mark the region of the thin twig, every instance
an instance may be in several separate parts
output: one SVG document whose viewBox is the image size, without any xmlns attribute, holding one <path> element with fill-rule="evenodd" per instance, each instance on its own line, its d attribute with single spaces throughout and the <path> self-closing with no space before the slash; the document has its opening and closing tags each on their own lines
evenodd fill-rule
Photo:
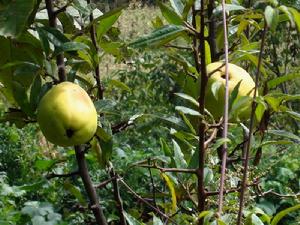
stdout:
<svg viewBox="0 0 300 225">
<path fill-rule="evenodd" d="M 96 189 L 100 189 L 105 187 L 114 180 L 118 178 L 116 177 L 111 177 L 111 178 L 104 181 L 94 186 Z"/>
<path fill-rule="evenodd" d="M 139 167 L 148 168 L 157 169 L 161 171 L 162 172 L 172 172 L 185 173 L 189 173 L 196 174 L 197 172 L 197 170 L 195 169 L 191 169 L 175 168 L 166 168 L 160 167 L 156 165 L 138 165 Z"/>
<path fill-rule="evenodd" d="M 98 97 L 99 99 L 103 99 L 103 92 L 104 92 L 101 81 L 100 72 L 100 68 L 99 64 L 97 64 L 94 69 L 95 74 L 94 76 L 96 80 L 97 84 L 98 92 Z M 97 39 L 95 27 L 94 23 L 92 23 L 94 20 L 93 14 L 92 11 L 89 17 L 91 23 L 90 30 L 90 34 L 92 42 L 95 48 L 97 53 L 98 53 L 99 49 L 99 47 L 97 43 Z M 91 0 L 87 0 L 87 3 L 90 4 L 91 2 Z"/>
<path fill-rule="evenodd" d="M 228 119 L 229 97 L 229 84 L 228 63 L 228 45 L 227 28 L 226 15 L 225 4 L 225 0 L 222 0 L 222 8 L 223 20 L 224 38 L 224 42 L 225 64 L 225 97 L 224 102 L 225 100 L 224 109 L 224 116 L 223 133 L 222 135 L 223 139 L 227 139 L 228 133 Z M 227 149 L 227 142 L 224 142 L 222 149 L 221 156 L 221 174 L 219 191 L 218 204 L 218 216 L 221 216 L 222 212 L 223 204 L 223 193 L 225 181 L 226 171 Z"/>
<path fill-rule="evenodd" d="M 237 221 L 237 225 L 241 225 L 242 219 L 242 215 L 244 204 L 244 199 L 245 193 L 247 189 L 247 183 L 248 169 L 249 159 L 250 149 L 252 138 L 253 129 L 254 121 L 254 117 L 256 106 L 256 101 L 255 103 L 257 93 L 259 77 L 260 73 L 260 68 L 262 61 L 263 51 L 265 42 L 265 38 L 267 30 L 267 24 L 265 21 L 264 28 L 262 35 L 262 39 L 261 43 L 259 56 L 258 63 L 255 80 L 255 85 L 252 103 L 252 106 L 250 120 L 249 131 L 248 140 L 246 146 L 245 153 L 244 168 L 242 182 L 242 188 L 240 194 L 239 209 Z"/>
<path fill-rule="evenodd" d="M 153 210 L 163 217 L 170 221 L 174 224 L 177 224 L 174 220 L 170 219 L 171 218 L 159 209 L 160 208 L 155 207 L 143 198 L 132 189 L 124 180 L 120 179 L 120 181 L 127 190 L 135 196 L 135 197 L 148 206 Z"/>
<path fill-rule="evenodd" d="M 113 187 L 113 191 L 114 197 L 116 204 L 120 219 L 120 223 L 121 225 L 125 225 L 127 224 L 126 221 L 124 214 L 123 203 L 120 195 L 120 191 L 118 181 L 118 179 L 113 179 L 112 182 Z M 118 177 L 118 176 L 115 171 L 111 163 L 110 164 L 109 173 L 112 179 L 113 178 Z"/>
<path fill-rule="evenodd" d="M 67 77 L 66 76 L 65 66 L 64 59 L 64 55 L 61 53 L 56 56 L 56 62 L 58 69 L 58 74 L 60 83 L 61 82 L 66 81 Z M 53 4 L 52 0 L 45 0 L 46 6 L 47 11 L 49 20 L 49 26 L 55 28 L 57 27 L 57 16 L 54 10 Z"/>
</svg>

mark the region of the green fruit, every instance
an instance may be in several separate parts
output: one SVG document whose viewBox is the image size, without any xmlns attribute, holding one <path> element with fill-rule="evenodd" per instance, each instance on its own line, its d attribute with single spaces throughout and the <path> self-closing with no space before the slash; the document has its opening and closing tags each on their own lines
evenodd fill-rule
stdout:
<svg viewBox="0 0 300 225">
<path fill-rule="evenodd" d="M 236 65 L 230 63 L 228 64 L 229 86 L 229 97 L 236 86 L 241 81 L 238 91 L 237 97 L 232 108 L 229 115 L 231 120 L 245 120 L 250 117 L 251 109 L 251 100 L 254 92 L 255 84 L 251 76 L 242 68 Z M 209 78 L 206 91 L 205 106 L 210 113 L 216 118 L 220 118 L 223 114 L 225 101 L 224 99 L 225 95 L 225 66 L 223 62 L 215 62 L 207 65 L 207 72 L 210 77 Z M 213 88 L 220 86 L 214 90 L 217 90 L 214 94 L 212 90 Z"/>
<path fill-rule="evenodd" d="M 52 88 L 44 95 L 39 104 L 37 112 L 37 118 L 41 131 L 48 140 L 54 144 L 62 146 L 71 146 L 85 143 L 91 139 L 95 133 L 97 128 L 97 113 L 92 101 L 86 92 L 80 86 L 70 82 L 62 82 Z"/>
</svg>

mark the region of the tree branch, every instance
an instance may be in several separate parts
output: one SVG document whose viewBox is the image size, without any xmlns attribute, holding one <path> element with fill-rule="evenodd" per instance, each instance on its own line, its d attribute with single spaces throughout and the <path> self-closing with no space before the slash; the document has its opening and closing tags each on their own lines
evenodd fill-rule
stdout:
<svg viewBox="0 0 300 225">
<path fill-rule="evenodd" d="M 89 174 L 88 171 L 87 162 L 86 164 L 84 149 L 82 145 L 78 146 L 75 146 L 75 151 L 78 167 L 78 169 L 86 191 L 90 201 L 90 207 L 96 219 L 97 224 L 100 225 L 107 225 L 106 219 L 104 215 L 101 207 L 99 203 L 99 198 L 93 185 Z"/>
<path fill-rule="evenodd" d="M 258 63 L 255 80 L 255 85 L 252 103 L 252 107 L 250 119 L 249 129 L 248 140 L 246 144 L 245 157 L 244 164 L 244 168 L 242 182 L 242 187 L 240 193 L 239 210 L 238 214 L 237 225 L 240 225 L 242 221 L 242 216 L 244 204 L 244 199 L 245 193 L 247 189 L 247 184 L 248 168 L 250 151 L 254 122 L 254 118 L 256 106 L 256 97 L 258 88 L 258 84 L 260 72 L 260 68 L 262 60 L 264 46 L 265 42 L 265 38 L 267 30 L 267 24 L 265 20 L 264 22 L 264 30 L 263 30 L 261 43 L 259 56 Z"/>
</svg>

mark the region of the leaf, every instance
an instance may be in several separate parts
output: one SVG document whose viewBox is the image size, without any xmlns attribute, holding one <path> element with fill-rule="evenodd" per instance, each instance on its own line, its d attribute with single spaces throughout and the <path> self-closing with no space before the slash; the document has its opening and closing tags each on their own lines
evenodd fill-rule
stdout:
<svg viewBox="0 0 300 225">
<path fill-rule="evenodd" d="M 98 24 L 96 30 L 97 28 L 97 35 L 98 41 L 101 40 L 102 36 L 107 33 L 107 32 L 113 25 L 118 19 L 119 17 L 122 13 L 122 11 L 125 7 L 126 6 L 122 7 L 116 8 L 108 12 L 97 18 L 94 22 L 97 22 Z"/>
<path fill-rule="evenodd" d="M 33 116 L 33 113 L 31 107 L 29 103 L 28 94 L 27 96 L 26 90 L 23 85 L 18 82 L 14 81 L 13 84 L 13 95 L 16 101 L 21 108 L 23 112 L 24 112 L 29 116 Z"/>
<path fill-rule="evenodd" d="M 297 27 L 298 32 L 300 32 L 300 13 L 297 9 L 290 7 L 288 8 L 289 10 L 292 14 L 294 18 L 295 23 Z"/>
<path fill-rule="evenodd" d="M 300 204 L 296 205 L 292 207 L 290 207 L 281 211 L 278 213 L 276 215 L 273 219 L 271 223 L 271 225 L 277 225 L 280 220 L 289 213 L 297 210 L 300 209 Z"/>
<path fill-rule="evenodd" d="M 280 140 L 278 141 L 266 141 L 262 143 L 261 143 L 259 147 L 262 147 L 268 145 L 281 145 L 294 144 L 294 142 L 285 140 Z"/>
<path fill-rule="evenodd" d="M 176 141 L 172 139 L 174 152 L 174 157 L 173 157 L 176 164 L 176 167 L 179 168 L 186 168 L 187 166 L 187 164 L 181 149 L 177 142 Z"/>
<path fill-rule="evenodd" d="M 268 88 L 270 89 L 275 87 L 282 83 L 287 82 L 285 81 L 295 80 L 300 77 L 300 73 L 291 73 L 289 74 L 288 74 L 278 77 L 267 82 Z"/>
<path fill-rule="evenodd" d="M 163 222 L 159 219 L 161 218 L 155 217 L 157 216 L 153 215 L 153 225 L 164 225 Z"/>
<path fill-rule="evenodd" d="M 53 54 L 53 55 L 57 55 L 62 53 L 64 52 L 68 52 L 81 50 L 90 49 L 88 48 L 90 47 L 85 44 L 77 42 L 67 42 L 63 43 L 55 49 L 54 53 Z"/>
<path fill-rule="evenodd" d="M 242 11 L 246 10 L 246 8 L 244 8 L 244 7 L 240 5 L 230 4 L 225 4 L 225 10 L 228 12 L 241 10 Z M 218 14 L 222 12 L 222 5 L 220 5 L 215 8 L 213 13 L 216 14 Z"/>
<path fill-rule="evenodd" d="M 275 31 L 278 24 L 279 17 L 277 9 L 275 9 L 272 7 L 268 5 L 265 9 L 264 16 L 265 14 L 265 19 L 268 27 L 269 27 L 271 31 Z"/>
<path fill-rule="evenodd" d="M 292 27 L 295 27 L 295 22 L 292 14 L 289 10 L 288 7 L 284 6 L 286 5 L 282 5 L 278 7 L 278 10 L 282 11 L 289 19 L 290 22 Z"/>
<path fill-rule="evenodd" d="M 118 80 L 112 79 L 110 81 L 109 79 L 109 84 L 118 88 L 124 91 L 126 91 L 131 92 L 131 88 L 129 87 L 124 83 Z"/>
<path fill-rule="evenodd" d="M 171 180 L 167 174 L 163 173 L 161 173 L 161 175 L 165 181 L 167 185 L 171 195 L 172 203 L 172 213 L 175 213 L 176 212 L 177 204 L 176 194 L 173 182 Z"/>
<path fill-rule="evenodd" d="M 91 147 L 91 149 L 93 154 L 96 158 L 101 168 L 105 168 L 105 167 L 107 164 L 107 158 L 106 160 L 105 156 L 102 151 L 100 144 L 96 138 L 94 138 L 90 141 Z"/>
<path fill-rule="evenodd" d="M 251 217 L 252 223 L 251 225 L 264 225 L 264 224 L 257 215 L 254 214 L 253 213 Z"/>
<path fill-rule="evenodd" d="M 235 100 L 237 99 L 239 91 L 240 85 L 242 81 L 241 79 L 236 85 L 230 95 L 229 100 L 229 110 L 228 108 L 229 112 L 232 107 Z"/>
<path fill-rule="evenodd" d="M 83 196 L 79 188 L 75 186 L 68 181 L 65 181 L 63 185 L 64 189 L 73 195 L 81 204 L 85 206 L 86 204 L 85 198 Z"/>
<path fill-rule="evenodd" d="M 34 9 L 36 2 L 36 0 L 16 0 L 12 1 L 9 1 L 9 3 L 0 3 L 0 36 L 11 37 L 15 38 L 19 36 L 25 29 L 26 27 L 31 13 Z"/>
<path fill-rule="evenodd" d="M 183 34 L 186 30 L 187 29 L 183 26 L 169 25 L 162 27 L 155 30 L 151 33 L 134 41 L 129 44 L 129 47 L 138 48 L 154 47 L 155 46 L 157 47 L 167 43 L 173 40 Z"/>
<path fill-rule="evenodd" d="M 294 134 L 287 131 L 281 130 L 268 130 L 267 132 L 268 134 L 272 134 L 278 136 L 283 137 L 294 140 L 298 142 L 300 142 L 300 137 Z"/>
<path fill-rule="evenodd" d="M 176 105 L 175 110 L 182 112 L 182 113 L 187 114 L 192 116 L 203 117 L 199 112 L 190 108 L 182 106 L 177 106 Z"/>
<path fill-rule="evenodd" d="M 184 93 L 175 93 L 175 95 L 176 95 L 186 100 L 187 100 L 197 107 L 199 107 L 199 104 L 197 100 L 191 96 Z"/>
<path fill-rule="evenodd" d="M 171 153 L 173 153 L 170 148 L 166 142 L 163 138 L 160 138 L 160 144 L 161 148 L 166 156 L 171 157 L 172 157 L 173 154 Z"/>
<path fill-rule="evenodd" d="M 159 1 L 157 2 L 159 7 L 160 7 L 161 12 L 165 19 L 171 24 L 178 25 L 182 25 L 183 23 L 183 21 L 179 15 L 165 4 Z"/>
<path fill-rule="evenodd" d="M 293 111 L 285 111 L 285 113 L 286 113 L 293 118 L 299 121 L 300 121 L 300 113 Z"/>
<path fill-rule="evenodd" d="M 124 212 L 124 217 L 125 215 L 126 220 L 128 223 L 128 225 L 142 225 L 145 224 L 140 222 L 132 216 L 126 212 Z"/>
<path fill-rule="evenodd" d="M 215 80 L 211 86 L 211 91 L 215 99 L 218 100 L 219 92 L 220 88 L 223 87 L 223 83 L 221 81 L 217 80 L 216 81 Z"/>
<path fill-rule="evenodd" d="M 41 160 L 36 160 L 35 162 L 35 166 L 38 170 L 45 171 L 49 170 L 56 162 L 56 160 L 46 159 L 48 160 L 44 159 L 39 159 Z"/>
<path fill-rule="evenodd" d="M 51 27 L 41 27 L 40 30 L 40 32 L 43 32 L 48 41 L 50 41 L 55 47 L 59 47 L 60 46 L 64 44 L 62 43 L 70 42 L 70 40 L 62 33 L 58 29 Z"/>
</svg>

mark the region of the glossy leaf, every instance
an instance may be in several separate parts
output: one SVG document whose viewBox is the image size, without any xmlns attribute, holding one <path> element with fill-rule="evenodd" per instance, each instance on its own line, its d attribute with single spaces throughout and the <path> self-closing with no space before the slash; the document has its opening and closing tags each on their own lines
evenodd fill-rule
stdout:
<svg viewBox="0 0 300 225">
<path fill-rule="evenodd" d="M 174 94 L 190 102 L 197 107 L 199 106 L 199 104 L 197 100 L 191 96 L 188 95 L 184 93 L 176 93 Z"/>
<path fill-rule="evenodd" d="M 197 111 L 193 109 L 187 107 L 181 106 L 176 106 L 175 109 L 176 110 L 188 115 L 200 117 L 202 117 L 202 115 Z"/>
<path fill-rule="evenodd" d="M 0 36 L 11 37 L 18 37 L 24 30 L 28 24 L 27 23 L 31 13 L 34 9 L 36 2 L 36 0 L 15 0 L 13 1 L 9 1 L 9 3 L 1 3 L 0 12 Z"/>
<path fill-rule="evenodd" d="M 300 73 L 289 73 L 291 74 L 287 74 L 276 78 L 269 81 L 268 82 L 267 84 L 269 89 L 274 88 L 279 85 L 285 82 L 292 80 L 294 80 L 300 77 Z"/>
<path fill-rule="evenodd" d="M 64 43 L 63 43 L 55 49 L 54 53 L 52 54 L 56 55 L 60 54 L 64 52 L 69 52 L 81 50 L 90 49 L 88 48 L 90 47 L 85 44 L 77 42 L 66 42 Z"/>
<path fill-rule="evenodd" d="M 267 132 L 268 134 L 272 134 L 278 136 L 283 137 L 294 140 L 298 142 L 300 142 L 300 137 L 290 132 L 282 130 L 268 130 Z"/>
<path fill-rule="evenodd" d="M 160 8 L 162 14 L 167 21 L 171 24 L 178 25 L 182 25 L 183 23 L 183 21 L 179 15 L 165 4 L 159 1 L 158 4 L 158 5 Z"/>
<path fill-rule="evenodd" d="M 168 188 L 170 192 L 172 203 L 172 213 L 175 213 L 176 211 L 177 205 L 177 201 L 175 189 L 174 185 L 172 181 L 167 174 L 163 173 L 161 173 L 161 175 L 166 183 Z"/>
<path fill-rule="evenodd" d="M 172 140 L 173 144 L 174 154 L 174 160 L 176 164 L 177 168 L 186 168 L 187 166 L 187 164 L 181 149 L 177 142 L 174 140 Z"/>
<path fill-rule="evenodd" d="M 122 10 L 126 7 L 119 7 L 108 12 L 97 18 L 94 22 L 98 22 L 97 29 L 97 36 L 98 40 L 101 40 L 102 36 L 112 27 L 122 13 Z"/>
<path fill-rule="evenodd" d="M 160 46 L 169 42 L 175 39 L 181 35 L 186 31 L 186 28 L 182 26 L 170 25 L 168 25 L 161 28 L 157 29 L 151 33 L 134 41 L 129 44 L 130 47 L 137 48 L 144 48 L 149 47 Z"/>
<path fill-rule="evenodd" d="M 272 31 L 276 31 L 275 30 L 278 24 L 279 17 L 277 9 L 272 8 L 274 7 L 268 6 L 267 6 L 265 10 L 265 17 L 267 25 Z"/>
<path fill-rule="evenodd" d="M 271 223 L 271 225 L 277 225 L 283 217 L 287 215 L 292 212 L 300 209 L 300 204 L 298 204 L 294 206 L 283 210 L 281 211 L 277 214 L 276 215 L 273 219 Z"/>
</svg>

